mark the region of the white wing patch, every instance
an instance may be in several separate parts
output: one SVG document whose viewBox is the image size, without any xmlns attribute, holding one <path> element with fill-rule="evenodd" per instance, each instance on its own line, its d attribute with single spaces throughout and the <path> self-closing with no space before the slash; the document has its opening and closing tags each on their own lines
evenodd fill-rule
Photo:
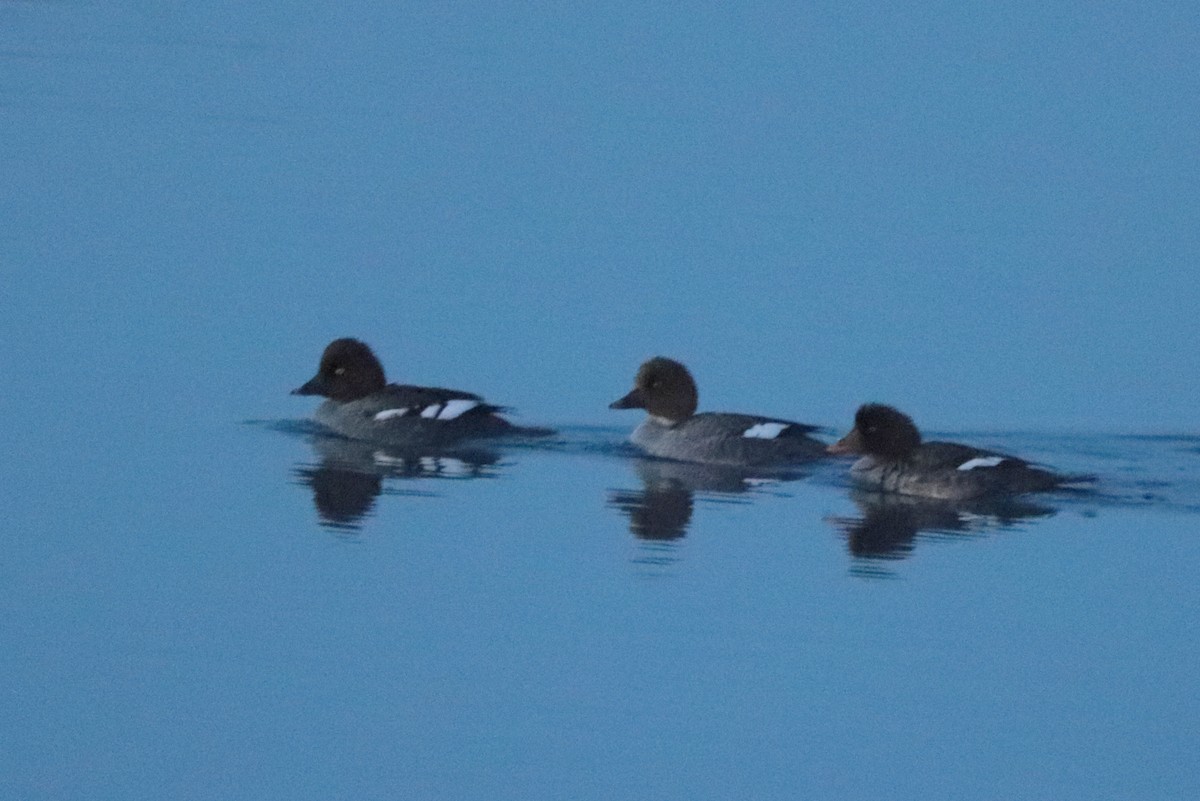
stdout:
<svg viewBox="0 0 1200 801">
<path fill-rule="evenodd" d="M 1005 457 L 999 456 L 992 456 L 990 457 L 978 457 L 970 459 L 957 467 L 957 471 L 968 471 L 980 467 L 994 467 L 1005 461 Z"/>
<path fill-rule="evenodd" d="M 462 399 L 448 401 L 437 415 L 437 419 L 442 420 L 448 420 L 453 419 L 478 406 L 478 401 Z"/>
<path fill-rule="evenodd" d="M 435 403 L 420 409 L 419 416 L 426 419 L 449 420 L 456 418 L 479 405 L 479 401 L 462 399 L 457 399 L 443 403 Z M 415 410 L 408 407 L 382 410 L 374 415 L 374 421 L 383 421 L 394 418 L 402 417 Z"/>
<path fill-rule="evenodd" d="M 784 429 L 789 427 L 788 423 L 768 422 L 765 422 L 754 425 L 743 432 L 743 437 L 748 438 L 775 439 Z"/>
</svg>

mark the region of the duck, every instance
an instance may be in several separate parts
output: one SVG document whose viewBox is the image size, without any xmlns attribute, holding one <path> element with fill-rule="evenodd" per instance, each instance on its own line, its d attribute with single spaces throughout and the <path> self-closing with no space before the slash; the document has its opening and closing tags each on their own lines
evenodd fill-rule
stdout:
<svg viewBox="0 0 1200 801">
<path fill-rule="evenodd" d="M 369 346 L 358 339 L 346 337 L 332 340 L 323 351 L 316 375 L 290 394 L 327 398 L 315 411 L 314 420 L 342 437 L 402 447 L 426 447 L 447 446 L 460 441 L 507 436 L 544 436 L 554 433 L 549 429 L 517 426 L 501 416 L 502 407 L 488 403 L 478 395 L 460 390 L 388 383 L 381 362 Z"/>
<path fill-rule="evenodd" d="M 826 444 L 810 436 L 818 427 L 789 420 L 745 414 L 705 412 L 697 414 L 698 392 L 695 381 L 686 367 L 676 360 L 659 356 L 644 362 L 637 372 L 632 391 L 609 405 L 611 409 L 645 409 L 648 415 L 631 434 L 630 441 L 648 455 L 677 461 L 743 467 L 781 467 L 824 458 Z"/>
<path fill-rule="evenodd" d="M 856 411 L 854 426 L 846 436 L 827 448 L 831 455 L 857 455 L 861 457 L 851 466 L 851 477 L 859 486 L 879 491 L 933 499 L 960 500 L 1050 491 L 1073 483 L 1091 481 L 1092 477 L 1063 475 L 1014 456 L 951 442 L 923 442 L 920 432 L 910 417 L 891 406 L 869 402 Z"/>
</svg>

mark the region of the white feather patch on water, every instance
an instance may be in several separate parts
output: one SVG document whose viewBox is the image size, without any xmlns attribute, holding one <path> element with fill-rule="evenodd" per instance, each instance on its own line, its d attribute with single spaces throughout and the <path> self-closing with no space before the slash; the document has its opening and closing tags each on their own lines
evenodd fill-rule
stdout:
<svg viewBox="0 0 1200 801">
<path fill-rule="evenodd" d="M 422 418 L 432 419 L 437 417 L 442 408 L 441 404 L 434 404 L 424 408 L 421 413 Z"/>
<path fill-rule="evenodd" d="M 436 417 L 440 420 L 448 420 L 453 419 L 478 406 L 479 402 L 472 400 L 459 399 L 448 401 L 444 406 L 441 411 Z"/>
<path fill-rule="evenodd" d="M 755 425 L 744 431 L 743 437 L 748 438 L 774 439 L 785 429 L 790 425 L 786 423 L 770 422 L 763 422 Z"/>
<path fill-rule="evenodd" d="M 408 406 L 403 408 L 396 408 L 383 410 L 375 414 L 373 419 L 376 421 L 382 421 L 398 417 L 403 417 L 409 410 Z"/>
<path fill-rule="evenodd" d="M 978 457 L 970 459 L 957 467 L 958 471 L 968 471 L 978 467 L 995 467 L 1005 460 L 1006 457 L 996 456 L 990 457 Z"/>
</svg>

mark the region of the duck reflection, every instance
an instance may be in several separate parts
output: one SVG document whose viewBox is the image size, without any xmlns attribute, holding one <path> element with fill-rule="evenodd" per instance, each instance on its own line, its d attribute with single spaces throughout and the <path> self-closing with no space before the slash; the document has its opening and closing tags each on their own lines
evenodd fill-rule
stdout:
<svg viewBox="0 0 1200 801">
<path fill-rule="evenodd" d="M 802 478 L 804 474 L 797 471 L 764 473 L 724 466 L 687 463 L 654 459 L 634 459 L 632 465 L 643 485 L 643 490 L 615 490 L 610 492 L 608 504 L 629 517 L 629 531 L 638 539 L 649 541 L 672 541 L 684 537 L 690 524 L 694 508 L 694 493 L 699 492 L 727 495 L 744 495 L 761 489 L 763 485 Z"/>
<path fill-rule="evenodd" d="M 364 442 L 329 436 L 316 436 L 311 440 L 317 463 L 297 466 L 292 473 L 298 483 L 311 489 L 320 525 L 345 531 L 358 531 L 363 520 L 371 514 L 378 497 L 386 492 L 390 494 L 422 495 L 427 493 L 412 490 L 404 491 L 385 490 L 384 479 L 466 479 L 495 476 L 500 455 L 489 450 L 475 447 L 436 452 L 399 450 Z"/>
<path fill-rule="evenodd" d="M 914 548 L 918 535 L 941 536 L 961 536 L 1011 528 L 1023 520 L 1052 516 L 1055 509 L 1014 497 L 960 501 L 939 500 L 894 494 L 852 490 L 850 496 L 862 516 L 829 518 L 829 522 L 845 536 L 848 549 L 853 557 L 865 560 L 898 560 L 906 558 Z"/>
</svg>

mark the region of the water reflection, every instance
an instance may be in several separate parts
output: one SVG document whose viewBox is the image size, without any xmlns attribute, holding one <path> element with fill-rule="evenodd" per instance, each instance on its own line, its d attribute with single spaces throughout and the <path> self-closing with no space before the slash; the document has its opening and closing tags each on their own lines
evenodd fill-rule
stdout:
<svg viewBox="0 0 1200 801">
<path fill-rule="evenodd" d="M 297 483 L 311 488 L 320 525 L 344 531 L 357 531 L 373 510 L 380 494 L 427 495 L 431 493 L 415 490 L 398 490 L 385 488 L 384 479 L 471 479 L 497 475 L 500 456 L 493 451 L 477 447 L 434 452 L 413 452 L 335 437 L 317 435 L 311 441 L 317 463 L 299 465 L 292 471 Z"/>
<path fill-rule="evenodd" d="M 1011 528 L 1022 520 L 1052 516 L 1055 509 L 1021 498 L 979 499 L 959 502 L 853 490 L 849 494 L 861 516 L 829 518 L 829 522 L 845 536 L 849 553 L 858 560 L 900 560 L 906 558 L 914 549 L 918 535 L 955 537 Z M 859 564 L 857 572 L 872 573 L 866 565 Z"/>
<path fill-rule="evenodd" d="M 677 540 L 685 536 L 693 515 L 695 492 L 712 493 L 728 496 L 744 495 L 761 489 L 765 485 L 802 478 L 804 474 L 797 471 L 764 473 L 724 466 L 704 465 L 653 459 L 633 459 L 632 464 L 643 485 L 643 490 L 612 490 L 607 504 L 629 517 L 629 530 L 638 540 L 663 542 Z"/>
</svg>

